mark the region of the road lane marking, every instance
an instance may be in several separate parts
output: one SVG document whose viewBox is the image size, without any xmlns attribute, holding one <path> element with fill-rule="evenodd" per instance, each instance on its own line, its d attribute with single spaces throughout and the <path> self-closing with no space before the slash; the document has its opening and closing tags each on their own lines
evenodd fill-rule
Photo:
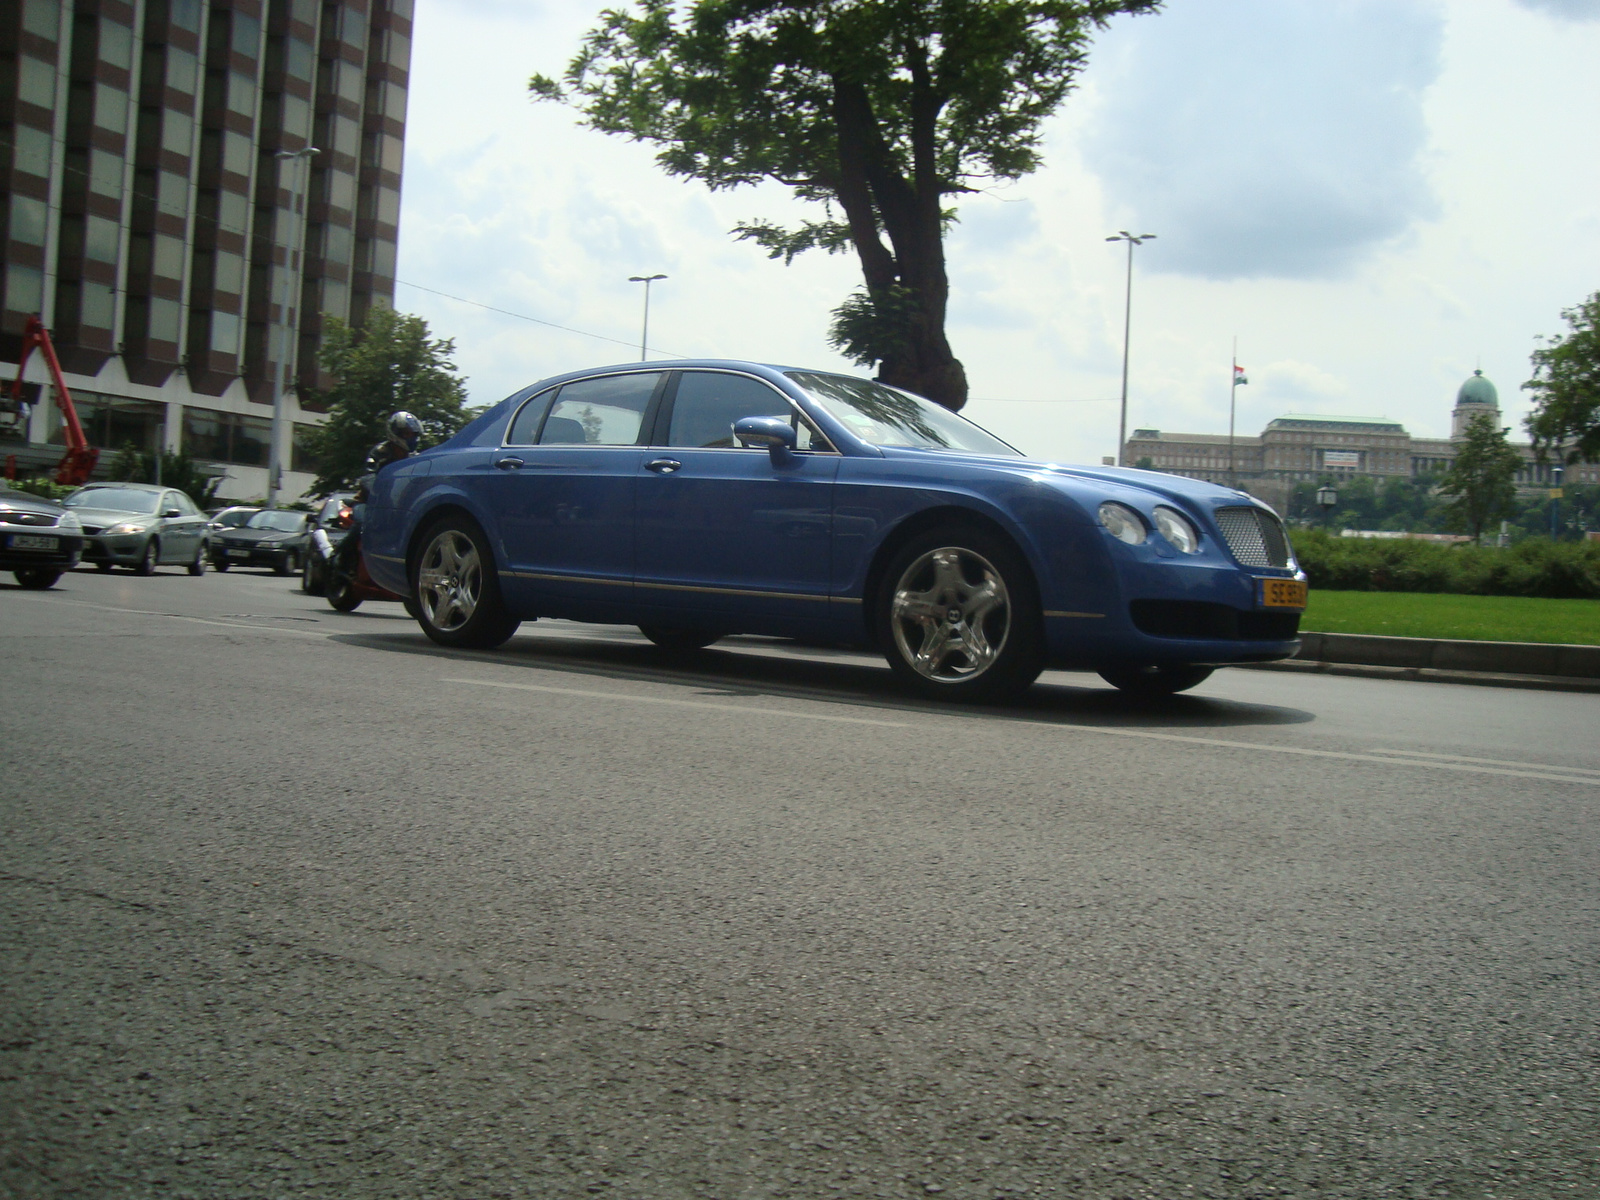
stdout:
<svg viewBox="0 0 1600 1200">
<path fill-rule="evenodd" d="M 1575 774 L 1600 776 L 1600 770 L 1586 768 L 1529 763 L 1516 761 L 1479 758 L 1466 756 L 1396 749 L 1374 749 L 1373 754 L 1411 756 L 1421 758 L 1448 760 L 1457 762 L 1520 768 L 1535 767 L 1539 769 Z"/>
<path fill-rule="evenodd" d="M 897 728 L 913 728 L 913 723 L 826 714 L 808 713 L 760 706 L 727 704 L 663 697 L 645 696 L 563 687 L 469 679 L 443 679 L 445 683 L 537 692 L 614 701 L 632 702 L 760 715 Z"/>
<path fill-rule="evenodd" d="M 1345 752 L 1162 733 L 1063 723 L 1028 722 L 1036 726 L 1116 736 L 1185 743 L 1211 747 L 1243 749 L 1262 752 L 1414 767 L 1600 786 L 1600 773 L 1590 775 L 1556 774 L 1550 772 L 1567 771 L 1561 767 L 1538 769 L 1538 764 L 1518 764 L 1535 766 L 1535 770 L 1514 770 L 1464 762 L 1385 757 L 1379 752 Z"/>
</svg>

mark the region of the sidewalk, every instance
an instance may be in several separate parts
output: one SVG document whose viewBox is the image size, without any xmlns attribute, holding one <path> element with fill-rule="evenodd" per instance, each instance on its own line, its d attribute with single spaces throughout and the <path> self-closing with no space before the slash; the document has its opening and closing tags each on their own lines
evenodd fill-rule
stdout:
<svg viewBox="0 0 1600 1200">
<path fill-rule="evenodd" d="M 1251 665 L 1259 669 L 1475 684 L 1480 685 L 1600 693 L 1600 646 L 1408 638 L 1384 636 L 1304 632 L 1300 652 L 1293 660 Z"/>
</svg>

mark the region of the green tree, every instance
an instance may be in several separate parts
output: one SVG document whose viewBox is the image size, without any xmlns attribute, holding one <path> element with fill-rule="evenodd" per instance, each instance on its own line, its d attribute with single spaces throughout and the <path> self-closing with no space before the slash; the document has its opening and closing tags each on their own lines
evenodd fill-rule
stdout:
<svg viewBox="0 0 1600 1200">
<path fill-rule="evenodd" d="M 670 0 L 642 0 L 638 11 L 606 10 L 565 72 L 565 84 L 538 74 L 529 83 L 535 97 L 573 102 L 589 127 L 659 146 L 657 161 L 672 175 L 696 178 L 715 190 L 774 179 L 803 201 L 822 203 L 822 216 L 788 228 L 758 220 L 734 230 L 787 262 L 807 249 L 856 253 L 865 285 L 835 311 L 829 339 L 845 356 L 862 365 L 879 364 L 879 378 L 959 410 L 968 394 L 965 372 L 944 334 L 949 289 L 942 235 L 954 215 L 945 200 L 995 181 L 1016 180 L 1040 165 L 1040 125 L 1064 102 L 1085 62 L 1091 33 L 1115 14 L 1154 11 L 1161 0 L 692 0 L 677 12 Z"/>
<path fill-rule="evenodd" d="M 1522 386 L 1535 394 L 1535 407 L 1525 423 L 1542 457 L 1553 448 L 1567 462 L 1600 461 L 1600 291 L 1579 305 L 1561 313 L 1571 331 L 1566 335 L 1553 335 L 1531 355 L 1535 376 Z"/>
<path fill-rule="evenodd" d="M 338 382 L 322 396 L 328 408 L 328 419 L 306 442 L 321 464 L 311 492 L 321 496 L 352 485 L 366 470 L 365 461 L 372 447 L 385 437 L 387 419 L 394 411 L 405 410 L 417 416 L 423 425 L 422 445 L 436 444 L 454 434 L 470 418 L 465 409 L 465 387 L 452 362 L 454 341 L 432 339 L 425 320 L 384 307 L 373 307 L 359 329 L 330 316 L 319 360 Z"/>
<path fill-rule="evenodd" d="M 1463 526 L 1476 543 L 1489 522 L 1516 514 L 1515 474 L 1522 465 L 1522 458 L 1507 442 L 1508 429 L 1499 428 L 1488 414 L 1480 414 L 1469 422 L 1463 442 L 1451 466 L 1441 479 L 1438 491 L 1454 498 L 1448 509 L 1449 516 L 1458 528 Z"/>
</svg>

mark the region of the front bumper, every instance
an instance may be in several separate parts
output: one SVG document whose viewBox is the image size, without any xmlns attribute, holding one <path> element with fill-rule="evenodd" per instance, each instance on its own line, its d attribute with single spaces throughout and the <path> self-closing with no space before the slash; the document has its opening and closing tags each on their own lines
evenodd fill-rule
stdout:
<svg viewBox="0 0 1600 1200">
<path fill-rule="evenodd" d="M 231 547 L 224 545 L 213 545 L 209 551 L 209 559 L 215 565 L 225 565 L 231 567 L 262 567 L 281 569 L 287 566 L 295 551 L 293 547 L 262 548 L 258 546 L 242 547 Z"/>
<path fill-rule="evenodd" d="M 35 568 L 68 570 L 78 565 L 84 550 L 85 539 L 81 536 L 60 534 L 47 527 L 35 529 L 16 530 L 8 527 L 6 532 L 0 535 L 0 570 L 10 571 Z M 55 544 L 47 547 L 31 546 L 26 541 L 19 545 L 14 544 L 18 538 L 48 540 Z"/>
<path fill-rule="evenodd" d="M 84 538 L 83 561 L 94 563 L 109 563 L 119 565 L 136 565 L 140 560 L 151 535 L 146 533 L 108 536 L 104 535 L 91 535 Z"/>
</svg>

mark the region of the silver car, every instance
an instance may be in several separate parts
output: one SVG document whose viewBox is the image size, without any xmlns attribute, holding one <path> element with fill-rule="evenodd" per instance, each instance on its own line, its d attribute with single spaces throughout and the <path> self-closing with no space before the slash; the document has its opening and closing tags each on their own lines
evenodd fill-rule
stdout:
<svg viewBox="0 0 1600 1200">
<path fill-rule="evenodd" d="M 141 575 L 152 575 L 159 564 L 185 565 L 191 575 L 201 576 L 206 568 L 208 540 L 207 517 L 184 492 L 158 485 L 134 483 L 93 483 L 79 489 L 65 499 L 64 504 L 77 515 L 85 534 L 83 560 L 106 572 L 116 565 L 128 566 Z"/>
</svg>

